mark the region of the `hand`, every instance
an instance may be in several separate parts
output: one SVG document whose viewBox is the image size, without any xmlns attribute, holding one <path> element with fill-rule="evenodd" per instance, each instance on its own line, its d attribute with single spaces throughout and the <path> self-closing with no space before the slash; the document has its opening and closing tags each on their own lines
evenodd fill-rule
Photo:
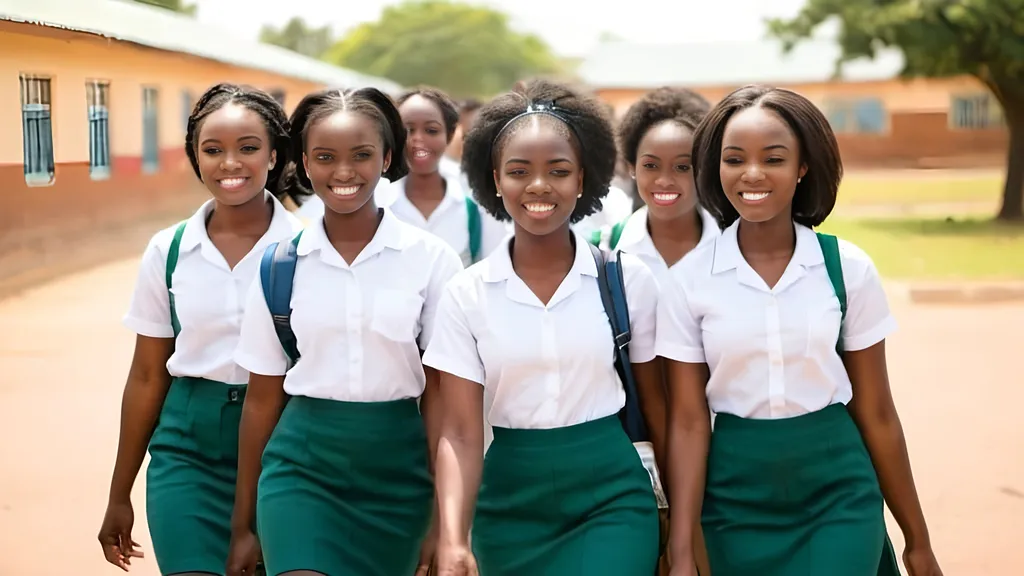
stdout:
<svg viewBox="0 0 1024 576">
<path fill-rule="evenodd" d="M 933 551 L 929 546 L 923 548 L 907 548 L 903 554 L 903 560 L 909 576 L 943 576 Z"/>
<path fill-rule="evenodd" d="M 139 544 L 132 540 L 131 536 L 134 520 L 134 512 L 130 501 L 109 502 L 98 536 L 106 561 L 118 567 L 127 572 L 130 568 L 132 558 L 144 558 L 143 552 L 139 548 Z"/>
<path fill-rule="evenodd" d="M 437 547 L 438 533 L 438 529 L 436 521 L 431 523 L 430 529 L 421 545 L 420 557 L 415 576 L 427 576 L 437 572 L 431 572 L 431 568 L 436 568 L 435 559 Z"/>
<path fill-rule="evenodd" d="M 255 534 L 250 530 L 239 532 L 233 532 L 231 538 L 227 566 L 227 576 L 253 576 L 260 558 L 260 544 Z"/>
<path fill-rule="evenodd" d="M 445 544 L 437 546 L 437 554 L 438 576 L 479 576 L 476 561 L 469 547 L 465 544 Z"/>
</svg>

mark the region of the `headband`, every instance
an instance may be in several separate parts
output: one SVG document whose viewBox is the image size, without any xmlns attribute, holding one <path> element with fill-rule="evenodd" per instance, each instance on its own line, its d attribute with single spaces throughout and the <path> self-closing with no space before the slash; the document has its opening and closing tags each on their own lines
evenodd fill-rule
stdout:
<svg viewBox="0 0 1024 576">
<path fill-rule="evenodd" d="M 513 123 L 526 116 L 538 114 L 542 114 L 550 116 L 558 120 L 569 127 L 580 146 L 582 148 L 583 142 L 578 133 L 574 124 L 570 118 L 571 114 L 570 112 L 555 105 L 553 101 L 541 101 L 539 102 L 530 102 L 525 111 L 516 115 L 503 125 L 501 129 L 496 133 L 491 145 L 492 150 L 501 136 Z"/>
</svg>

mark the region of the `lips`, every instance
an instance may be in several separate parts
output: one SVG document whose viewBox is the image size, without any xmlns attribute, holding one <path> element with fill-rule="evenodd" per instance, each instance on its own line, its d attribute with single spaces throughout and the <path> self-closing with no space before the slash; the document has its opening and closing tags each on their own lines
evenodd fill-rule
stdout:
<svg viewBox="0 0 1024 576">
<path fill-rule="evenodd" d="M 771 193 L 770 191 L 746 191 L 738 193 L 744 202 L 744 203 L 753 204 L 760 203 L 769 197 Z"/>
<path fill-rule="evenodd" d="M 681 195 L 675 192 L 652 192 L 652 198 L 655 204 L 664 206 L 673 204 L 679 199 Z"/>
<path fill-rule="evenodd" d="M 333 186 L 329 187 L 332 194 L 337 197 L 349 197 L 354 196 L 358 192 L 362 185 L 351 185 L 349 186 Z"/>
<path fill-rule="evenodd" d="M 432 152 L 428 150 L 420 148 L 412 148 L 410 151 L 410 157 L 414 160 L 419 161 L 423 161 L 427 160 L 433 156 Z"/>
<path fill-rule="evenodd" d="M 556 206 L 555 204 L 543 202 L 528 202 L 523 205 L 529 215 L 536 217 L 545 217 L 553 212 Z"/>
<path fill-rule="evenodd" d="M 218 184 L 222 189 L 229 190 L 237 190 L 245 186 L 249 179 L 248 177 L 232 177 L 228 178 L 217 179 Z"/>
</svg>

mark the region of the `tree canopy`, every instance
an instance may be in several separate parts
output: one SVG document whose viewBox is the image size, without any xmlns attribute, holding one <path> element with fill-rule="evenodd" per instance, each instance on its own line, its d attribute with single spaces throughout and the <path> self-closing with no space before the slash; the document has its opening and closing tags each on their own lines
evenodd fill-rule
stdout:
<svg viewBox="0 0 1024 576">
<path fill-rule="evenodd" d="M 315 28 L 307 25 L 304 20 L 298 17 L 294 17 L 279 29 L 268 25 L 262 28 L 259 37 L 261 42 L 275 45 L 312 58 L 320 58 L 334 43 L 334 37 L 329 26 Z"/>
<path fill-rule="evenodd" d="M 837 20 L 840 27 L 838 39 L 843 51 L 839 64 L 860 57 L 873 57 L 880 47 L 899 48 L 905 56 L 904 76 L 949 76 L 965 74 L 973 76 L 988 88 L 1001 105 L 1010 131 L 1010 146 L 1006 184 L 999 218 L 1024 220 L 1024 15 L 1024 0 L 808 0 L 801 12 L 793 20 L 773 20 L 769 22 L 770 31 L 790 48 L 797 42 L 812 35 L 819 25 L 830 20 Z"/>
<path fill-rule="evenodd" d="M 195 15 L 196 9 L 196 4 L 187 4 L 181 0 L 134 0 L 135 2 L 162 8 L 176 12 L 189 15 Z"/>
<path fill-rule="evenodd" d="M 455 97 L 486 97 L 507 89 L 524 76 L 555 72 L 558 68 L 557 61 L 546 44 L 536 35 L 518 32 L 512 29 L 507 15 L 486 7 L 439 0 L 412 0 L 385 9 L 379 21 L 358 26 L 326 52 L 324 60 L 368 74 L 388 78 L 406 86 L 429 84 L 445 90 Z"/>
</svg>

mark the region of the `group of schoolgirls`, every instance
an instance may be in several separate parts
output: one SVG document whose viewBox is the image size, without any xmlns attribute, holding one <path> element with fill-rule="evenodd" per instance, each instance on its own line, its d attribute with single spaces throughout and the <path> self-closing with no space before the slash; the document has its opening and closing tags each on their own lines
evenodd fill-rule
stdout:
<svg viewBox="0 0 1024 576">
<path fill-rule="evenodd" d="M 147 451 L 146 513 L 157 564 L 163 575 L 483 576 L 898 575 L 882 512 L 887 503 L 905 535 L 904 561 L 911 576 L 939 576 L 887 380 L 883 339 L 896 328 L 870 257 L 851 244 L 814 231 L 834 206 L 842 168 L 833 132 L 814 104 L 788 90 L 751 86 L 735 91 L 714 107 L 687 89 L 656 89 L 631 107 L 614 130 L 605 107 L 590 95 L 540 79 L 519 85 L 481 107 L 462 141 L 461 175 L 442 166 L 459 122 L 458 109 L 443 92 L 421 87 L 394 100 L 376 89 L 328 90 L 305 96 L 289 119 L 273 98 L 256 89 L 225 84 L 213 87 L 195 104 L 184 145 L 197 176 L 213 196 L 191 218 L 155 235 L 145 251 L 125 324 L 138 334 L 123 398 L 120 439 L 100 541 L 107 561 L 128 571 L 143 554 L 133 535 L 131 490 Z M 645 206 L 621 223 L 590 234 L 573 227 L 602 208 L 620 152 Z M 302 205 L 314 193 L 323 211 L 304 226 L 280 201 Z"/>
</svg>

